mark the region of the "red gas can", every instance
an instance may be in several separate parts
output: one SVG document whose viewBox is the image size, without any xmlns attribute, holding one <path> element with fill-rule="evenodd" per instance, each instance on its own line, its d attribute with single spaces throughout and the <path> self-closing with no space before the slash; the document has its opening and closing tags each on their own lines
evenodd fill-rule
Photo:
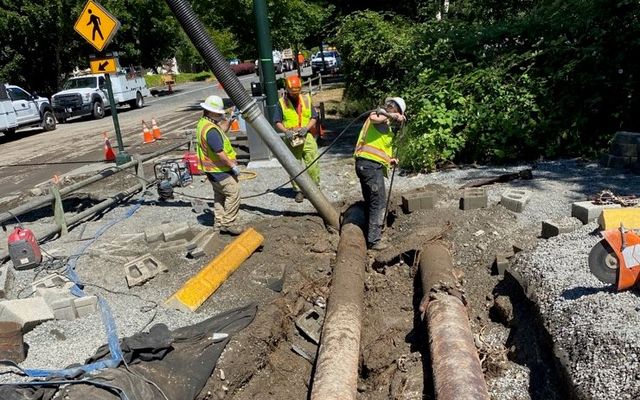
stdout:
<svg viewBox="0 0 640 400">
<path fill-rule="evenodd" d="M 198 155 L 192 152 L 185 152 L 183 156 L 183 161 L 187 166 L 190 174 L 193 175 L 201 175 L 202 173 L 203 172 L 198 169 Z"/>
<path fill-rule="evenodd" d="M 41 251 L 35 236 L 31 230 L 18 227 L 17 226 L 8 238 L 8 248 L 10 257 L 13 263 L 14 268 L 18 270 L 25 269 L 35 268 L 41 263 L 42 259 Z"/>
</svg>

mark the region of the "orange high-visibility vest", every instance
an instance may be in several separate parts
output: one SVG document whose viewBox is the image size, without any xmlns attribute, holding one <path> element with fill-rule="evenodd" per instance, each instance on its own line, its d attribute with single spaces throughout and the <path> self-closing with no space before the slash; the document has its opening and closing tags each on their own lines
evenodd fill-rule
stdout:
<svg viewBox="0 0 640 400">
<path fill-rule="evenodd" d="M 199 121 L 196 129 L 198 164 L 198 169 L 204 172 L 214 173 L 231 171 L 231 167 L 226 164 L 208 145 L 206 136 L 209 130 L 213 128 L 218 131 L 223 139 L 223 150 L 229 159 L 234 160 L 236 159 L 236 153 L 231 144 L 229 139 L 218 125 L 203 117 Z"/>
</svg>

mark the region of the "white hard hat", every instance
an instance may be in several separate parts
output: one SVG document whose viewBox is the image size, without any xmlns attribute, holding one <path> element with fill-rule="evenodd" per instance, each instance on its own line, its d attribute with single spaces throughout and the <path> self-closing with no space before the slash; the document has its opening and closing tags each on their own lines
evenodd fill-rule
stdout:
<svg viewBox="0 0 640 400">
<path fill-rule="evenodd" d="M 406 109 L 406 104 L 404 100 L 402 98 L 398 97 L 393 97 L 385 99 L 385 102 L 392 101 L 397 104 L 400 109 L 401 112 L 404 116 Z"/>
<path fill-rule="evenodd" d="M 212 95 L 207 97 L 203 103 L 200 103 L 200 107 L 210 112 L 220 114 L 225 114 L 224 105 L 222 98 L 216 95 Z"/>
</svg>

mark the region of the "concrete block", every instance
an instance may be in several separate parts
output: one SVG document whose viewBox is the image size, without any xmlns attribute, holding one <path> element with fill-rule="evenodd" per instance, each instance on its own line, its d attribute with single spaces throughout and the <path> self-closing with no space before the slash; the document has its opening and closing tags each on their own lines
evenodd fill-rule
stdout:
<svg viewBox="0 0 640 400">
<path fill-rule="evenodd" d="M 500 204 L 509 210 L 515 212 L 522 212 L 526 204 L 530 199 L 532 195 L 531 191 L 519 189 L 509 189 L 502 194 Z"/>
<path fill-rule="evenodd" d="M 314 343 L 319 344 L 320 336 L 322 328 L 324 317 L 324 310 L 310 309 L 299 317 L 295 322 L 296 327 L 307 337 L 313 341 Z"/>
<path fill-rule="evenodd" d="M 148 243 L 153 243 L 164 240 L 164 232 L 161 226 L 153 226 L 153 227 L 146 228 L 144 232 L 145 236 L 145 241 Z"/>
<path fill-rule="evenodd" d="M 96 312 L 98 304 L 98 300 L 96 296 L 87 296 L 83 297 L 74 299 L 74 304 L 76 312 L 77 318 L 82 318 L 95 312 Z"/>
<path fill-rule="evenodd" d="M 43 322 L 54 319 L 53 313 L 45 301 L 43 297 L 32 297 L 30 298 L 4 301 L 0 302 L 0 320 L 5 321 L 13 321 L 21 324 L 25 330 L 29 330 Z"/>
<path fill-rule="evenodd" d="M 0 267 L 0 299 L 6 299 L 11 288 L 13 284 L 14 278 L 13 273 L 13 269 L 9 268 L 9 264 L 5 264 Z"/>
<path fill-rule="evenodd" d="M 509 265 L 509 261 L 505 254 L 497 254 L 492 267 L 492 273 L 495 275 L 504 275 L 504 273 Z"/>
<path fill-rule="evenodd" d="M 431 192 L 421 192 L 419 193 L 406 194 L 402 196 L 402 206 L 405 213 L 410 213 L 418 210 L 425 209 L 432 209 L 435 207 L 436 197 L 435 193 Z"/>
<path fill-rule="evenodd" d="M 182 223 L 184 224 L 172 225 L 174 224 L 165 226 L 163 231 L 164 241 L 167 242 L 173 241 L 181 239 L 191 240 L 193 238 L 193 234 L 190 227 L 187 223 Z"/>
<path fill-rule="evenodd" d="M 620 143 L 612 142 L 609 152 L 610 155 L 620 157 L 638 157 L 638 143 L 632 143 L 634 144 L 626 143 Z"/>
<path fill-rule="evenodd" d="M 60 299 L 55 301 L 49 304 L 49 308 L 50 307 L 56 320 L 75 320 L 77 317 L 75 305 L 74 301 L 74 297 L 68 297 L 70 298 Z"/>
<path fill-rule="evenodd" d="M 465 188 L 462 197 L 460 200 L 460 209 L 467 210 L 487 207 L 488 201 L 488 196 L 486 190 L 483 188 Z"/>
<path fill-rule="evenodd" d="M 31 284 L 33 292 L 38 292 L 38 289 L 48 289 L 52 288 L 65 289 L 69 289 L 73 287 L 74 283 L 70 281 L 70 279 L 65 276 L 56 273 L 52 273 L 40 279 L 35 281 Z"/>
<path fill-rule="evenodd" d="M 194 238 L 190 242 L 185 245 L 185 249 L 187 253 L 187 257 L 198 258 L 205 255 L 212 255 L 215 247 L 218 243 L 219 238 L 216 234 L 215 230 L 211 229 L 204 229 L 196 234 Z"/>
<path fill-rule="evenodd" d="M 543 221 L 541 228 L 541 237 L 547 239 L 557 236 L 560 234 L 572 232 L 578 228 L 582 225 L 581 221 L 573 217 L 564 216 L 560 218 L 552 219 Z"/>
<path fill-rule="evenodd" d="M 615 208 L 619 208 L 622 206 L 619 204 L 614 204 L 598 205 L 594 204 L 590 201 L 584 201 L 580 202 L 576 202 L 572 204 L 572 216 L 580 220 L 584 225 L 599 218 L 602 210 L 607 209 Z"/>
<path fill-rule="evenodd" d="M 149 254 L 146 254 L 124 265 L 125 274 L 128 286 L 130 287 L 142 284 L 156 276 L 160 272 L 164 272 L 169 271 L 167 267 Z"/>
<path fill-rule="evenodd" d="M 618 228 L 622 225 L 627 229 L 640 229 L 640 207 L 624 207 L 626 208 L 612 209 L 604 209 L 598 218 L 598 222 L 601 229 L 605 230 Z"/>
</svg>

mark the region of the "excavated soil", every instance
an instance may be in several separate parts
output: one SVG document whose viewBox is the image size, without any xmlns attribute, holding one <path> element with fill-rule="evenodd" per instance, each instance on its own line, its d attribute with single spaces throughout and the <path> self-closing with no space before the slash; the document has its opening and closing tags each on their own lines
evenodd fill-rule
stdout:
<svg viewBox="0 0 640 400">
<path fill-rule="evenodd" d="M 471 326 L 492 397 L 498 399 L 559 399 L 564 398 L 550 354 L 548 340 L 537 328 L 536 315 L 517 284 L 496 274 L 491 267 L 496 254 L 511 255 L 515 250 L 532 248 L 538 233 L 534 227 L 529 231 L 515 231 L 515 216 L 501 206 L 465 211 L 458 208 L 460 192 L 437 185 L 428 185 L 422 189 L 439 193 L 437 209 L 404 214 L 399 206 L 401 199 L 395 198 L 386 233 L 393 247 L 380 253 L 371 252 L 365 280 L 365 315 L 362 326 L 360 378 L 358 386 L 359 399 L 434 399 L 430 375 L 428 344 L 421 316 L 416 310 L 422 296 L 416 254 L 429 240 L 443 240 L 450 248 L 457 271 L 464 285 Z M 316 217 L 272 219 L 257 226 L 271 241 L 260 253 L 251 258 L 244 268 L 251 274 L 270 276 L 281 274 L 282 290 L 274 293 L 259 309 L 258 316 L 250 327 L 233 338 L 199 399 L 301 399 L 307 397 L 313 380 L 313 363 L 318 347 L 296 328 L 295 320 L 312 307 L 321 312 L 330 290 L 331 272 L 339 237 L 326 231 Z"/>
</svg>

